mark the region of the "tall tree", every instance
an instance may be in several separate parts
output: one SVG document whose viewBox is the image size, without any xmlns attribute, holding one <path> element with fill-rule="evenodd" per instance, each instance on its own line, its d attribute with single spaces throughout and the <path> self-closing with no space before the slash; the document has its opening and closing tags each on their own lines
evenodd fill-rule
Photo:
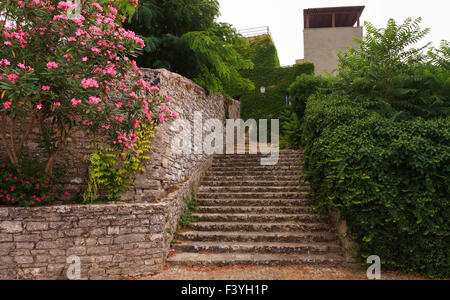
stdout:
<svg viewBox="0 0 450 300">
<path fill-rule="evenodd" d="M 210 91 L 225 93 L 226 87 L 233 86 L 250 90 L 254 88 L 253 83 L 240 74 L 240 70 L 253 68 L 253 63 L 249 60 L 244 58 L 235 48 L 240 47 L 248 47 L 248 41 L 237 33 L 231 25 L 224 23 L 219 23 L 215 21 L 219 14 L 219 4 L 217 0 L 168 0 L 164 1 L 152 0 L 140 0 L 133 17 L 124 26 L 142 36 L 146 44 L 143 55 L 137 59 L 138 65 L 142 67 L 159 68 L 165 68 L 192 79 Z"/>
</svg>

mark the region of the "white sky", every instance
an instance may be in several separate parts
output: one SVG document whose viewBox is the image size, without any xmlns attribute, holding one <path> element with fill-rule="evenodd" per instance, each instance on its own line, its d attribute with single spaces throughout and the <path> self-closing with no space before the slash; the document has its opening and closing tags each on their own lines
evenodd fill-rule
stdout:
<svg viewBox="0 0 450 300">
<path fill-rule="evenodd" d="M 408 17 L 423 17 L 422 28 L 431 28 L 431 32 L 424 41 L 433 43 L 437 47 L 442 39 L 450 40 L 450 0 L 342 0 L 219 0 L 221 7 L 221 15 L 218 21 L 232 24 L 237 30 L 263 26 L 269 26 L 282 65 L 293 65 L 296 59 L 304 58 L 303 49 L 303 9 L 322 7 L 365 5 L 366 7 L 361 17 L 361 25 L 367 20 L 379 28 L 385 27 L 388 18 L 394 18 L 397 23 L 401 23 Z"/>
</svg>

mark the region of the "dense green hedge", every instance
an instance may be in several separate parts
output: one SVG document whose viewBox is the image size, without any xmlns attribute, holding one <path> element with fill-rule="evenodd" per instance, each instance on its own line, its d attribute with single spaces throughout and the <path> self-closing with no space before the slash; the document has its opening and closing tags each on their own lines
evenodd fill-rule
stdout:
<svg viewBox="0 0 450 300">
<path fill-rule="evenodd" d="M 234 97 L 240 99 L 241 103 L 241 117 L 244 119 L 261 119 L 278 118 L 280 113 L 285 107 L 285 95 L 288 94 L 288 88 L 297 77 L 303 74 L 314 74 L 314 65 L 310 63 L 298 64 L 287 67 L 280 67 L 279 61 L 276 48 L 269 35 L 259 37 L 253 38 L 250 41 L 251 46 L 240 54 L 245 58 L 251 59 L 254 64 L 254 70 L 243 70 L 241 73 L 243 77 L 248 78 L 254 83 L 255 87 L 254 91 L 244 91 L 235 88 L 227 92 Z M 263 85 L 266 89 L 265 95 L 261 94 L 260 89 Z"/>
<path fill-rule="evenodd" d="M 322 211 L 336 207 L 341 210 L 343 218 L 348 221 L 352 235 L 360 245 L 360 253 L 362 257 L 379 255 L 384 266 L 402 271 L 418 273 L 433 277 L 450 277 L 450 229 L 448 218 L 450 214 L 450 117 L 427 120 L 420 118 L 412 120 L 395 122 L 363 107 L 361 103 L 351 97 L 335 93 L 331 95 L 315 94 L 308 101 L 303 123 L 306 167 L 306 175 L 314 191 L 312 202 Z"/>
</svg>

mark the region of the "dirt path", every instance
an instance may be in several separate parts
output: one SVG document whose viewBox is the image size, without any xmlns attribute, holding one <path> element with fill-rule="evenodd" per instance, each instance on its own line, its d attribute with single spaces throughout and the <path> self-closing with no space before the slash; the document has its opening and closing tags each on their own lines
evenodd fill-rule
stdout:
<svg viewBox="0 0 450 300">
<path fill-rule="evenodd" d="M 150 279 L 157 280 L 367 280 L 366 271 L 344 267 L 300 266 L 269 267 L 251 266 L 242 266 L 220 267 L 211 266 L 207 267 L 186 267 L 184 266 L 172 267 L 167 266 L 163 272 Z M 382 280 L 420 280 L 424 278 L 412 275 L 407 275 L 389 271 L 382 271 Z"/>
</svg>

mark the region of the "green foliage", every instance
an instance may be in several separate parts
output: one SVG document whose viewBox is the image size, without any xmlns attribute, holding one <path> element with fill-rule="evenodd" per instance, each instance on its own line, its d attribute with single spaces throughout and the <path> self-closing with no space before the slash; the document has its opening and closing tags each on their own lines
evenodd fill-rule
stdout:
<svg viewBox="0 0 450 300">
<path fill-rule="evenodd" d="M 307 177 L 314 191 L 313 202 L 321 211 L 325 212 L 332 208 L 339 208 L 350 227 L 350 233 L 361 246 L 360 253 L 363 258 L 375 254 L 381 257 L 383 265 L 390 268 L 437 277 L 448 277 L 450 268 L 449 260 L 450 232 L 448 217 L 450 213 L 450 117 L 430 120 L 419 118 L 409 121 L 392 121 L 375 112 L 367 110 L 360 104 L 346 96 L 331 95 L 333 96 L 316 95 L 309 99 L 304 121 L 304 136 Z"/>
<path fill-rule="evenodd" d="M 309 97 L 316 92 L 319 88 L 323 88 L 327 86 L 329 82 L 322 77 L 311 74 L 302 74 L 296 78 L 296 80 L 289 88 L 290 101 L 291 101 L 293 110 L 296 114 L 299 119 L 303 117 L 306 107 L 306 103 Z"/>
<path fill-rule="evenodd" d="M 279 142 L 284 146 L 281 148 L 287 148 L 287 146 L 292 149 L 296 149 L 300 147 L 301 143 L 302 133 L 300 120 L 298 117 L 290 108 L 280 113 L 281 132 L 283 136 L 283 143 Z"/>
<path fill-rule="evenodd" d="M 380 256 L 385 267 L 435 277 L 450 277 L 450 225 L 447 218 L 450 213 L 450 118 L 448 108 L 449 84 L 449 46 L 444 41 L 439 49 L 432 49 L 425 55 L 421 49 L 410 48 L 413 44 L 425 36 L 428 30 L 420 30 L 420 19 L 413 21 L 409 19 L 403 25 L 397 25 L 392 19 L 385 30 L 379 30 L 367 23 L 367 36 L 359 42 L 359 48 L 340 55 L 340 72 L 336 79 L 328 79 L 327 88 L 319 88 L 308 99 L 302 123 L 302 144 L 305 150 L 306 179 L 310 181 L 313 191 L 311 202 L 322 212 L 327 212 L 337 207 L 349 224 L 351 236 L 360 244 L 360 254 L 363 259 L 374 254 Z"/>
<path fill-rule="evenodd" d="M 214 22 L 219 13 L 219 4 L 217 0 L 171 0 L 167 1 L 143 0 L 136 9 L 136 13 L 132 17 L 130 22 L 123 24 L 126 28 L 130 29 L 142 36 L 146 44 L 145 53 L 137 59 L 138 65 L 142 67 L 159 68 L 165 68 L 189 78 L 201 85 L 211 92 L 225 93 L 227 88 L 239 88 L 245 90 L 250 90 L 254 88 L 252 82 L 241 75 L 240 71 L 252 68 L 253 64 L 248 59 L 244 59 L 236 49 L 244 49 L 248 47 L 248 41 L 237 33 L 229 24 Z"/>
<path fill-rule="evenodd" d="M 441 49 L 432 51 L 427 56 L 423 51 L 429 44 L 419 48 L 412 48 L 413 45 L 425 37 L 430 29 L 420 29 L 421 18 L 415 20 L 407 19 L 404 24 L 398 25 L 391 19 L 385 29 L 378 29 L 366 22 L 366 35 L 359 43 L 359 47 L 339 55 L 340 64 L 339 69 L 339 77 L 343 80 L 345 91 L 361 101 L 363 101 L 368 108 L 375 109 L 387 117 L 406 120 L 419 116 L 428 119 L 448 115 L 450 111 L 449 75 L 450 70 L 447 63 L 441 64 L 448 60 L 449 52 L 448 43 L 443 42 Z"/>
<path fill-rule="evenodd" d="M 106 201 L 119 201 L 118 194 L 128 191 L 134 180 L 137 172 L 145 172 L 144 168 L 140 167 L 143 161 L 151 159 L 144 154 L 150 150 L 151 139 L 154 138 L 153 132 L 155 128 L 153 124 L 151 125 L 141 125 L 141 129 L 138 133 L 138 139 L 136 143 L 136 151 L 139 155 L 133 155 L 129 153 L 117 153 L 116 149 L 108 148 L 101 148 L 89 155 L 86 159 L 89 164 L 89 185 L 83 196 L 83 202 L 88 203 Z M 99 197 L 99 188 L 106 194 L 106 198 L 102 196 Z"/>
<path fill-rule="evenodd" d="M 171 229 L 167 232 L 173 236 L 172 243 L 175 243 L 177 237 L 181 229 L 188 227 L 192 223 L 198 221 L 198 218 L 192 215 L 194 211 L 198 206 L 202 205 L 201 201 L 196 200 L 196 195 L 197 193 L 195 189 L 192 189 L 191 195 L 187 196 L 187 195 L 183 196 L 183 199 L 186 205 L 182 210 L 181 216 L 180 216 L 176 230 Z"/>
<path fill-rule="evenodd" d="M 191 195 L 189 196 L 184 196 L 183 199 L 186 203 L 186 207 L 184 207 L 178 223 L 179 227 L 179 229 L 184 228 L 188 226 L 193 222 L 197 222 L 198 221 L 197 217 L 196 217 L 192 215 L 195 208 L 199 206 L 200 202 L 195 199 L 196 195 L 196 192 L 193 188 Z"/>
<path fill-rule="evenodd" d="M 256 88 L 252 91 L 245 91 L 241 89 L 235 89 L 228 91 L 231 96 L 240 100 L 241 104 L 241 118 L 246 119 L 278 119 L 285 106 L 285 98 L 288 93 L 289 86 L 295 81 L 296 77 L 305 74 L 314 74 L 314 65 L 310 63 L 300 64 L 287 67 L 280 67 L 276 49 L 269 35 L 265 35 L 250 39 L 250 48 L 245 50 L 241 49 L 239 50 L 244 57 L 252 60 L 255 65 L 253 70 L 246 70 L 241 72 L 243 76 L 248 78 L 253 81 Z M 265 94 L 261 94 L 260 89 L 263 85 L 266 89 Z"/>
</svg>

